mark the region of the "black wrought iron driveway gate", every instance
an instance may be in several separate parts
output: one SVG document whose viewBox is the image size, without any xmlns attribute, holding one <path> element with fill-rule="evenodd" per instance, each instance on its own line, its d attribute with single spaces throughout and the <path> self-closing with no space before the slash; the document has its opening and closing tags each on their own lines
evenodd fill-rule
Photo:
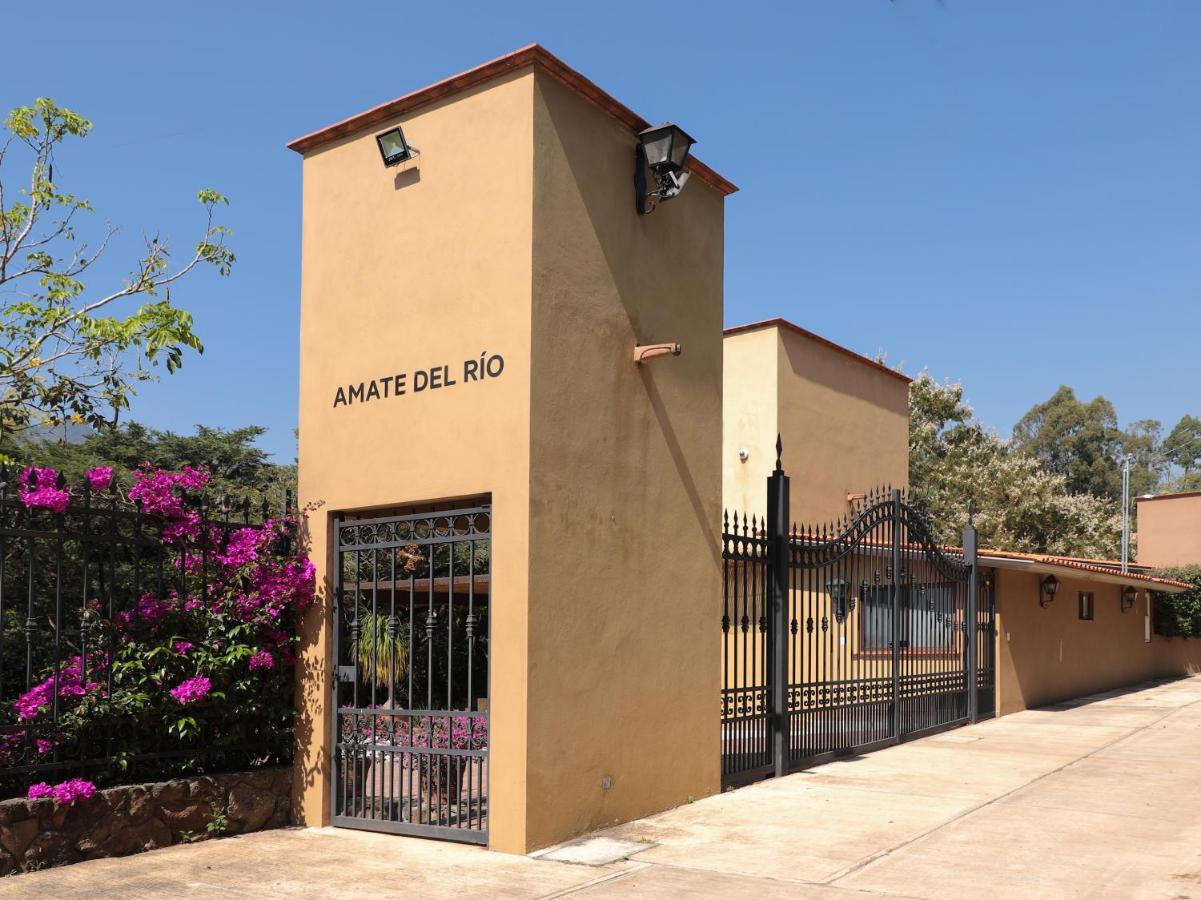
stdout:
<svg viewBox="0 0 1201 900">
<path fill-rule="evenodd" d="M 491 537 L 491 506 L 483 503 L 461 508 L 373 518 L 335 518 L 334 700 L 332 805 L 334 825 L 486 844 L 489 810 L 488 748 L 489 744 L 488 680 Z"/>
<path fill-rule="evenodd" d="M 975 529 L 969 522 L 960 551 L 939 547 L 926 518 L 897 491 L 883 490 L 869 495 L 847 519 L 821 527 L 789 525 L 789 480 L 778 461 L 768 481 L 767 517 L 726 514 L 723 530 L 724 584 L 723 612 L 722 771 L 726 785 L 781 774 L 837 756 L 865 751 L 994 714 L 994 577 L 977 569 Z"/>
</svg>

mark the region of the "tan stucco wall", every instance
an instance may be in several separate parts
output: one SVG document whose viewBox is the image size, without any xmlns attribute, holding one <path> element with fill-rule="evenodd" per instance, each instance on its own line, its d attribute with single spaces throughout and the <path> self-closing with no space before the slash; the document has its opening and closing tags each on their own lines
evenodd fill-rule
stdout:
<svg viewBox="0 0 1201 900">
<path fill-rule="evenodd" d="M 1201 661 L 1201 641 L 1169 640 L 1155 635 L 1150 643 L 1144 640 L 1148 602 L 1146 590 L 1140 589 L 1135 607 L 1126 613 L 1120 612 L 1119 585 L 1087 579 L 1062 578 L 1056 598 L 1046 609 L 1038 606 L 1039 586 L 1044 574 L 1002 570 L 997 571 L 997 674 L 999 714 L 1004 714 L 1132 684 L 1148 679 L 1196 672 Z M 1094 592 L 1094 620 L 1084 621 L 1078 618 L 1078 599 L 1081 591 Z"/>
<path fill-rule="evenodd" d="M 732 516 L 735 512 L 760 515 L 765 512 L 766 478 L 774 468 L 776 439 L 779 429 L 778 401 L 779 391 L 779 339 L 776 327 L 730 334 L 724 340 L 722 451 L 723 506 Z M 747 449 L 748 457 L 744 463 L 739 456 L 740 449 Z"/>
<path fill-rule="evenodd" d="M 862 493 L 886 484 L 902 489 L 908 485 L 908 383 L 823 344 L 786 329 L 779 329 L 779 422 L 783 443 L 783 466 L 791 477 L 791 509 L 794 522 L 825 522 L 849 512 L 847 493 Z"/>
<path fill-rule="evenodd" d="M 700 178 L 649 217 L 635 215 L 631 185 L 634 133 L 548 75 L 527 68 L 399 119 L 421 156 L 414 172 L 383 168 L 373 136 L 392 123 L 310 154 L 305 159 L 301 339 L 300 500 L 320 507 L 311 515 L 312 548 L 328 593 L 328 530 L 331 513 L 489 494 L 494 505 L 491 612 L 489 842 L 493 849 L 523 853 L 602 825 L 670 807 L 719 790 L 718 621 L 720 617 L 720 467 L 723 196 Z M 306 620 L 298 696 L 297 815 L 304 825 L 329 823 L 329 596 Z M 456 364 L 485 352 L 505 355 L 503 378 L 333 408 L 337 386 L 424 366 Z M 684 355 L 637 367 L 631 358 L 635 342 L 683 342 Z"/>
<path fill-rule="evenodd" d="M 526 667 L 529 498 L 533 75 L 528 69 L 403 117 L 406 134 L 422 152 L 418 169 L 402 172 L 382 167 L 373 134 L 390 124 L 307 155 L 304 164 L 300 362 L 299 491 L 301 503 L 318 505 L 310 517 L 312 549 L 326 601 L 306 618 L 298 690 L 297 818 L 306 825 L 328 824 L 329 683 L 328 521 L 332 512 L 491 493 L 494 506 L 491 685 L 491 762 L 490 819 L 495 845 L 518 851 L 526 847 Z M 502 378 L 336 408 L 331 407 L 338 385 L 439 364 L 458 364 L 485 351 L 505 355 Z"/>
<path fill-rule="evenodd" d="M 1137 500 L 1137 556 L 1140 564 L 1157 567 L 1171 567 L 1201 563 L 1201 493 L 1177 494 Z"/>
<path fill-rule="evenodd" d="M 631 185 L 635 140 L 630 131 L 541 73 L 535 83 L 534 132 L 535 145 L 529 624 L 527 848 L 539 847 L 607 823 L 625 820 L 714 792 L 720 788 L 718 706 L 720 587 L 719 563 L 723 197 L 696 178 L 680 196 L 645 218 L 634 215 Z M 635 367 L 631 359 L 634 343 L 681 341 L 684 355 Z"/>
<path fill-rule="evenodd" d="M 760 516 L 765 512 L 765 482 L 775 464 L 777 434 L 783 439 L 783 467 L 791 477 L 791 514 L 797 524 L 827 523 L 851 511 L 847 496 L 888 484 L 897 489 L 908 486 L 908 383 L 822 342 L 774 324 L 726 335 L 722 438 L 723 506 L 728 510 Z M 747 449 L 749 459 L 741 462 L 738 450 Z"/>
</svg>

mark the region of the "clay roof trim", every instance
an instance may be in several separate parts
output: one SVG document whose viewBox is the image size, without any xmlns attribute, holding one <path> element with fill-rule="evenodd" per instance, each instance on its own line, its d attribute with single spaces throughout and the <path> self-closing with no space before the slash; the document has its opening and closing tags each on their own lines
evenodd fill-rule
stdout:
<svg viewBox="0 0 1201 900">
<path fill-rule="evenodd" d="M 726 328 L 722 334 L 729 336 L 770 327 L 777 327 L 805 337 L 859 362 L 896 378 L 906 383 L 911 383 L 913 379 L 894 369 L 821 336 L 781 317 L 768 319 Z"/>
<path fill-rule="evenodd" d="M 414 110 L 528 66 L 536 66 L 636 132 L 650 127 L 650 123 L 537 43 L 522 48 L 423 88 L 382 104 L 300 137 L 287 144 L 288 148 L 300 154 L 306 154 L 332 142 L 361 132 Z M 694 157 L 690 155 L 684 165 L 691 173 L 723 194 L 728 195 L 739 190 L 734 184 Z"/>
</svg>

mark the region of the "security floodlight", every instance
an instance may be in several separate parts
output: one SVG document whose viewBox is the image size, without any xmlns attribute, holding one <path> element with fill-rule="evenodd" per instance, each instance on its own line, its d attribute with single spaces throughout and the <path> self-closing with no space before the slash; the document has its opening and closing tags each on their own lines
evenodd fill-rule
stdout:
<svg viewBox="0 0 1201 900">
<path fill-rule="evenodd" d="M 637 211 L 642 216 L 654 210 L 658 203 L 673 199 L 681 192 L 690 174 L 684 170 L 684 164 L 694 140 L 679 127 L 669 122 L 640 132 L 636 155 L 635 185 Z M 654 181 L 654 187 L 648 191 L 647 170 Z"/>
<path fill-rule="evenodd" d="M 415 148 L 409 146 L 399 125 L 376 136 L 377 141 L 385 166 L 390 167 L 413 157 L 416 152 Z"/>
<path fill-rule="evenodd" d="M 1053 575 L 1049 575 L 1040 583 L 1040 596 L 1039 600 L 1040 606 L 1045 608 L 1053 602 L 1060 585 L 1058 578 Z"/>
</svg>

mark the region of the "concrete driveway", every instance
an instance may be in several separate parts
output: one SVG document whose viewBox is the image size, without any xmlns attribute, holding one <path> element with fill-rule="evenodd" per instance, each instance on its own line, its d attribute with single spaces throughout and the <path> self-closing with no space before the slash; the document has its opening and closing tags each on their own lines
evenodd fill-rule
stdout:
<svg viewBox="0 0 1201 900">
<path fill-rule="evenodd" d="M 597 837 L 625 843 L 628 858 L 595 866 L 495 854 L 465 846 L 333 829 L 273 831 L 0 879 L 0 896 L 35 898 L 130 897 L 450 897 L 819 897 L 835 899 L 859 894 L 922 897 L 1201 897 L 1201 676 L 1010 716 L 735 791 L 600 833 L 592 843 L 559 848 L 563 855 L 578 856 L 600 847 Z"/>
</svg>

